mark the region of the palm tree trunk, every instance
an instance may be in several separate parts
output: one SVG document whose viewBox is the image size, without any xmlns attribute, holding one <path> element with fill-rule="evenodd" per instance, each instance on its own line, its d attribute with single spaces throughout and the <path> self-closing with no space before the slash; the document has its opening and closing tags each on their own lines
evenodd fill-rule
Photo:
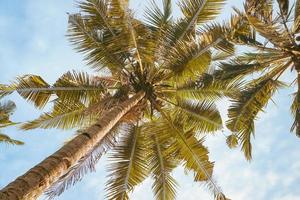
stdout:
<svg viewBox="0 0 300 200">
<path fill-rule="evenodd" d="M 131 109 L 144 97 L 145 93 L 143 92 L 138 92 L 135 96 L 115 107 L 108 113 L 100 118 L 98 122 L 73 139 L 56 152 L 31 169 L 1 190 L 0 191 L 0 200 L 26 200 L 37 199 L 43 192 L 47 188 L 73 165 L 89 150 L 108 133 L 113 126 Z"/>
</svg>

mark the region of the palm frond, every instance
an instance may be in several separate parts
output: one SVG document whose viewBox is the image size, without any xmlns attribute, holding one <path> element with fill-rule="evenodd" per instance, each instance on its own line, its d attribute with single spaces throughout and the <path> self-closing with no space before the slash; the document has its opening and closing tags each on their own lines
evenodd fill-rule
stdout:
<svg viewBox="0 0 300 200">
<path fill-rule="evenodd" d="M 180 150 L 180 154 L 184 162 L 185 167 L 190 170 L 194 170 L 195 174 L 195 180 L 200 181 L 205 181 L 215 197 L 222 193 L 220 188 L 213 179 L 212 174 L 213 163 L 208 160 L 208 151 L 202 146 L 201 141 L 199 142 L 194 136 L 193 130 L 189 131 L 185 133 L 182 129 L 175 125 L 170 116 L 165 113 L 159 108 L 157 108 L 162 115 L 166 123 L 172 131 L 172 135 L 176 140 L 176 145 Z"/>
<path fill-rule="evenodd" d="M 294 131 L 295 131 L 296 134 L 299 138 L 300 136 L 300 89 L 298 88 L 298 90 L 294 95 L 294 97 L 293 102 L 291 108 L 291 112 L 294 117 L 294 121 L 291 128 L 291 132 Z M 300 87 L 299 85 L 298 83 L 298 87 L 299 87 Z M 299 80 L 299 77 L 298 78 Z"/>
<path fill-rule="evenodd" d="M 300 12 L 300 1 L 298 0 L 296 0 L 295 6 L 295 10 L 294 13 L 295 11 L 294 17 L 296 20 L 299 16 Z"/>
<path fill-rule="evenodd" d="M 163 0 L 163 10 L 161 10 L 154 0 L 151 1 L 151 6 L 147 7 L 147 8 L 145 12 L 145 16 L 147 25 L 149 25 L 152 33 L 152 44 L 154 49 L 156 50 L 152 53 L 154 53 L 154 57 L 158 60 L 162 60 L 163 59 L 162 54 L 164 53 L 161 53 L 167 50 L 165 48 L 164 50 L 164 45 L 166 37 L 167 31 L 170 27 L 172 22 L 171 14 L 172 10 L 171 0 Z"/>
<path fill-rule="evenodd" d="M 217 49 L 225 52 L 231 55 L 233 55 L 235 50 L 233 44 L 226 38 L 229 38 L 232 30 L 225 25 L 221 25 L 216 23 L 212 23 L 204 26 L 203 25 L 199 31 L 198 29 L 198 33 L 200 36 L 201 43 L 206 46 L 210 46 Z"/>
<path fill-rule="evenodd" d="M 22 124 L 20 128 L 24 130 L 29 130 L 39 128 L 47 129 L 52 128 L 69 129 L 77 127 L 84 127 L 88 125 L 91 125 L 97 118 L 97 112 L 88 112 L 90 113 L 84 112 L 88 109 L 87 108 L 84 104 L 80 103 L 72 103 L 72 104 L 60 101 L 56 101 L 54 105 L 53 110 L 49 112 L 43 114 L 38 118 L 32 121 L 27 122 L 23 124 Z"/>
<path fill-rule="evenodd" d="M 173 76 L 177 82 L 181 83 L 188 80 L 193 80 L 202 73 L 207 71 L 211 62 L 211 58 L 210 45 L 204 46 L 198 43 L 195 38 L 191 38 L 183 42 L 184 41 L 179 41 L 177 46 L 169 50 L 169 54 L 166 60 L 165 66 L 173 72 Z"/>
<path fill-rule="evenodd" d="M 202 133 L 205 133 L 214 132 L 221 129 L 222 127 L 222 122 L 220 114 L 217 109 L 214 103 L 206 101 L 201 101 L 189 100 L 191 101 L 178 99 L 177 101 L 177 105 L 175 107 L 173 115 L 178 123 L 182 123 L 187 129 L 193 129 Z"/>
<path fill-rule="evenodd" d="M 15 140 L 4 134 L 1 134 L 0 132 L 0 143 L 4 143 L 14 145 L 23 145 L 24 143 L 24 142 L 17 140 Z"/>
<path fill-rule="evenodd" d="M 194 26 L 195 24 L 199 24 L 198 25 L 213 19 L 219 14 L 225 2 L 224 0 L 181 0 L 179 4 L 180 7 L 182 12 L 187 19 L 188 19 L 189 23 L 188 29 L 190 28 L 189 26 Z"/>
<path fill-rule="evenodd" d="M 99 70 L 103 69 L 105 67 L 109 68 L 113 72 L 119 71 L 123 68 L 125 64 L 120 53 L 121 52 L 127 51 L 126 45 L 123 40 L 119 40 L 119 37 L 117 38 L 118 42 L 118 47 L 114 44 L 116 39 L 111 38 L 110 36 L 103 38 L 101 38 L 105 36 L 101 29 L 96 29 L 89 24 L 88 18 L 86 19 L 79 14 L 69 15 L 69 25 L 68 36 L 71 42 L 75 46 L 77 51 L 85 53 L 85 60 L 87 60 L 89 65 L 91 65 L 94 69 Z M 121 47 L 123 49 L 118 49 Z"/>
<path fill-rule="evenodd" d="M 233 60 L 219 63 L 219 69 L 218 69 L 213 72 L 213 76 L 217 79 L 222 80 L 238 80 L 244 78 L 249 75 L 253 75 L 255 73 L 260 72 L 264 72 L 267 68 L 267 70 L 271 71 L 276 68 L 283 63 L 288 59 L 287 56 L 282 54 L 282 52 L 267 52 L 263 53 L 246 53 L 243 55 L 238 57 Z"/>
<path fill-rule="evenodd" d="M 155 28 L 157 32 L 164 31 L 162 30 L 167 24 L 168 26 L 171 17 L 172 11 L 172 5 L 171 0 L 162 0 L 163 4 L 163 10 L 158 6 L 156 2 L 152 0 L 151 3 L 151 7 L 147 7 L 145 13 L 146 22 L 154 28 Z"/>
<path fill-rule="evenodd" d="M 131 31 L 133 32 L 132 37 L 136 37 L 133 40 L 132 38 L 133 44 L 132 48 L 134 53 L 133 58 L 134 56 L 136 61 L 137 60 L 139 64 L 143 69 L 148 67 L 142 65 L 152 65 L 155 59 L 157 49 L 156 49 L 158 44 L 159 46 L 158 40 L 151 29 L 144 24 L 143 22 L 136 20 L 132 20 L 132 29 Z"/>
<path fill-rule="evenodd" d="M 294 21 L 292 29 L 293 33 L 297 33 L 299 32 L 300 24 L 300 1 L 298 0 L 296 0 L 294 11 Z"/>
<path fill-rule="evenodd" d="M 8 85 L 0 84 L 0 99 L 12 93 L 13 93 L 14 89 L 13 91 L 12 88 Z"/>
<path fill-rule="evenodd" d="M 142 72 L 144 68 L 143 66 L 142 55 L 140 51 L 141 51 L 143 47 L 140 46 L 141 41 L 145 42 L 143 43 L 148 43 L 141 37 L 139 41 L 139 35 L 138 30 L 142 30 L 145 31 L 144 26 L 144 25 L 137 20 L 134 20 L 132 16 L 128 7 L 128 1 L 126 0 L 119 0 L 122 10 L 123 8 L 124 14 L 124 18 L 126 22 L 127 27 L 126 28 L 128 32 L 129 38 L 130 43 L 132 47 L 133 53 L 135 59 L 138 63 L 141 72 Z"/>
<path fill-rule="evenodd" d="M 286 31 L 282 30 L 281 26 L 278 24 L 273 24 L 275 23 L 269 24 L 267 24 L 263 22 L 256 17 L 251 15 L 248 12 L 247 17 L 247 18 L 249 22 L 255 29 L 259 34 L 267 39 L 275 46 L 281 48 L 283 48 L 291 45 L 290 41 L 290 37 Z"/>
<path fill-rule="evenodd" d="M 286 17 L 288 15 L 289 11 L 289 0 L 277 0 L 277 2 L 279 5 L 280 12 Z"/>
<path fill-rule="evenodd" d="M 251 15 L 256 17 L 261 20 L 267 23 L 271 23 L 272 22 L 273 6 L 273 0 L 258 1 L 256 0 L 246 0 L 245 3 L 245 10 L 250 13 L 251 13 Z"/>
<path fill-rule="evenodd" d="M 212 54 L 212 61 L 215 62 L 227 60 L 231 57 L 232 57 L 232 55 L 227 53 L 223 51 L 214 51 Z"/>
<path fill-rule="evenodd" d="M 13 113 L 16 108 L 16 107 L 15 103 L 11 101 L 6 101 L 8 102 L 0 103 L 0 128 L 2 128 L 13 125 L 18 124 L 13 122 L 9 119 L 9 118 L 12 113 Z"/>
<path fill-rule="evenodd" d="M 258 46 L 262 46 L 262 44 L 256 40 L 256 34 L 255 30 L 249 23 L 245 14 L 236 9 L 236 14 L 232 14 L 229 25 L 229 32 L 227 38 L 227 39 L 236 44 L 244 45 L 248 45 L 256 47 Z"/>
<path fill-rule="evenodd" d="M 108 199 L 116 199 L 123 200 L 128 199 L 128 192 L 133 190 L 134 186 L 140 184 L 147 176 L 148 168 L 145 162 L 146 154 L 144 141 L 142 136 L 140 133 L 140 128 L 133 126 L 129 132 L 120 137 L 118 143 L 109 155 L 109 159 L 111 163 L 108 169 L 110 173 L 108 182 L 106 186 L 107 196 Z"/>
<path fill-rule="evenodd" d="M 158 135 L 152 135 L 152 150 L 150 154 L 149 155 L 149 161 L 151 173 L 153 174 L 154 181 L 152 187 L 152 189 L 154 193 L 157 200 L 171 200 L 175 199 L 176 195 L 176 192 L 177 184 L 175 180 L 171 175 L 172 170 L 177 166 L 177 164 L 172 154 L 168 153 L 168 146 L 162 144 L 158 138 L 158 137 L 162 137 Z"/>
<path fill-rule="evenodd" d="M 112 34 L 116 34 L 114 32 L 115 27 L 112 27 L 111 22 L 111 16 L 109 16 L 109 6 L 110 6 L 108 1 L 104 0 L 86 0 L 84 3 L 83 1 L 79 3 L 79 6 L 82 12 L 84 12 L 89 19 L 88 23 L 90 23 L 92 24 L 101 30 L 109 32 Z"/>
<path fill-rule="evenodd" d="M 229 135 L 226 139 L 226 142 L 229 148 L 236 148 L 238 145 L 238 137 L 234 134 Z"/>
<path fill-rule="evenodd" d="M 196 25 L 199 25 L 206 21 L 214 18 L 220 11 L 224 3 L 224 0 L 188 0 L 186 1 L 180 1 L 179 5 L 184 15 L 184 18 L 181 18 L 174 23 L 166 31 L 166 40 L 164 46 L 165 49 L 171 48 L 177 46 L 177 43 L 187 37 L 194 36 L 196 31 L 195 32 Z M 165 53 L 167 54 L 167 50 Z"/>
<path fill-rule="evenodd" d="M 240 139 L 242 145 L 242 149 L 247 159 L 250 160 L 252 156 L 251 155 L 251 142 L 250 140 L 251 134 L 254 134 L 254 121 L 257 117 L 257 115 L 266 105 L 274 93 L 276 91 L 284 85 L 280 81 L 269 79 L 258 79 L 249 84 L 244 90 L 233 99 L 232 98 L 233 105 L 229 108 L 228 113 L 229 119 L 227 122 L 227 126 L 232 132 L 236 133 Z"/>
<path fill-rule="evenodd" d="M 0 101 L 0 112 L 1 116 L 3 114 L 10 114 L 14 112 L 16 108 L 16 107 L 15 103 L 11 101 L 6 101 L 8 102 L 2 103 Z"/>
<path fill-rule="evenodd" d="M 299 32 L 300 24 L 300 17 L 298 16 L 297 20 L 296 18 L 293 24 L 292 31 L 293 35 L 294 34 Z"/>
<path fill-rule="evenodd" d="M 60 100 L 68 102 L 78 102 L 87 103 L 95 99 L 99 100 L 101 98 L 101 94 L 105 93 L 110 86 L 114 86 L 115 82 L 107 78 L 101 78 L 94 76 L 89 75 L 83 72 L 76 72 L 74 71 L 65 73 L 61 78 L 60 77 L 52 87 L 39 76 L 35 75 L 25 75 L 17 78 L 12 84 L 4 86 L 0 89 L 0 93 L 4 93 L 8 94 L 16 91 L 26 100 L 33 103 L 37 108 L 43 108 L 49 101 L 51 96 L 55 95 L 60 98 Z"/>
<path fill-rule="evenodd" d="M 199 80 L 193 81 L 188 81 L 187 83 L 180 85 L 178 85 L 176 90 L 175 91 L 171 91 L 168 93 L 173 93 L 177 96 L 181 98 L 192 98 L 200 100 L 205 100 L 203 99 L 211 100 L 215 100 L 219 99 L 223 97 L 230 97 L 238 92 L 239 92 L 241 85 L 242 87 L 242 83 L 240 80 L 228 81 L 221 80 L 215 79 L 212 75 L 208 74 L 204 74 L 197 79 Z"/>
<path fill-rule="evenodd" d="M 9 86 L 8 87 L 11 91 L 15 91 L 15 90 L 25 99 L 29 101 L 34 103 L 35 106 L 39 108 L 43 108 L 49 100 L 52 93 L 52 92 L 48 90 L 50 89 L 50 85 L 43 80 L 40 76 L 34 75 L 24 75 L 24 76 L 16 78 L 16 81 Z"/>
<path fill-rule="evenodd" d="M 11 101 L 6 101 L 8 102 L 0 103 L 0 128 L 4 128 L 8 126 L 16 125 L 17 123 L 12 122 L 9 118 L 16 108 L 16 107 L 15 103 Z M 12 139 L 8 135 L 2 134 L 0 131 L 0 143 L 3 143 L 15 145 L 22 145 L 25 144 L 21 141 Z"/>
<path fill-rule="evenodd" d="M 62 88 L 62 90 L 56 91 L 56 94 L 61 101 L 70 102 L 78 102 L 87 103 L 93 101 L 101 99 L 102 95 L 108 92 L 107 89 L 115 86 L 116 82 L 111 80 L 91 75 L 84 72 L 69 71 L 61 76 L 54 84 L 53 88 Z M 75 88 L 69 90 L 67 88 Z M 66 88 L 64 91 L 63 88 Z"/>
</svg>

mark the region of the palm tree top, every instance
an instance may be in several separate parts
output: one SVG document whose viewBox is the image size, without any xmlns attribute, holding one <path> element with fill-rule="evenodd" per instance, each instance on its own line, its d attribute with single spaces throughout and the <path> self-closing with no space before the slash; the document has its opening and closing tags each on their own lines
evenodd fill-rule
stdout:
<svg viewBox="0 0 300 200">
<path fill-rule="evenodd" d="M 43 114 L 37 119 L 24 124 L 20 127 L 27 130 L 35 128 L 84 128 L 94 123 L 101 115 L 105 115 L 114 107 L 137 94 L 143 95 L 142 100 L 121 119 L 114 129 L 73 166 L 46 192 L 50 198 L 60 194 L 71 185 L 80 180 L 87 171 L 94 170 L 94 165 L 106 151 L 111 150 L 111 165 L 109 169 L 113 178 L 107 183 L 108 199 L 128 199 L 128 193 L 148 176 L 154 177 L 153 190 L 157 199 L 175 199 L 177 182 L 171 176 L 172 170 L 179 165 L 184 165 L 187 170 L 194 172 L 195 181 L 205 181 L 217 199 L 226 199 L 220 188 L 212 177 L 213 162 L 209 161 L 207 148 L 203 144 L 203 134 L 214 132 L 222 128 L 222 120 L 214 102 L 224 96 L 232 96 L 239 87 L 238 82 L 220 82 L 211 75 L 211 64 L 218 60 L 233 54 L 234 50 L 233 44 L 227 41 L 223 31 L 226 27 L 218 24 L 204 25 L 216 17 L 224 4 L 224 0 L 183 0 L 178 4 L 184 16 L 177 19 L 172 18 L 172 5 L 170 0 L 164 0 L 162 9 L 154 1 L 145 13 L 146 22 L 138 19 L 128 7 L 128 0 L 87 0 L 79 3 L 81 13 L 69 14 L 69 27 L 67 36 L 77 51 L 85 54 L 85 61 L 96 71 L 92 75 L 82 72 L 68 72 L 60 77 L 52 86 L 39 76 L 29 75 L 19 77 L 10 85 L 0 85 L 0 95 L 4 96 L 15 91 L 38 108 L 42 108 L 49 102 L 53 103 L 53 110 Z M 97 71 L 106 71 L 105 77 L 98 75 Z"/>
<path fill-rule="evenodd" d="M 300 48 L 298 38 L 299 30 L 299 16 L 300 4 L 298 0 L 293 6 L 288 0 L 266 1 L 246 0 L 244 6 L 244 12 L 235 8 L 235 13 L 230 20 L 231 34 L 228 38 L 235 44 L 250 48 L 251 53 L 246 53 L 237 56 L 230 61 L 224 62 L 219 65 L 220 68 L 214 72 L 214 77 L 220 80 L 230 80 L 234 81 L 243 79 L 246 83 L 241 92 L 237 93 L 232 99 L 232 104 L 228 111 L 229 120 L 227 122 L 227 127 L 232 131 L 232 135 L 227 138 L 227 142 L 230 147 L 234 147 L 240 144 L 248 161 L 252 158 L 252 151 L 251 138 L 254 134 L 255 127 L 254 122 L 259 114 L 264 108 L 278 90 L 296 84 L 299 89 L 300 78 L 299 79 L 300 66 L 299 58 Z M 292 126 L 291 131 L 295 130 L 298 137 L 300 132 L 299 119 L 299 90 L 295 94 L 291 110 L 295 120 Z M 287 70 L 291 70 L 297 79 L 291 78 L 288 83 L 283 82 L 283 75 Z"/>
</svg>

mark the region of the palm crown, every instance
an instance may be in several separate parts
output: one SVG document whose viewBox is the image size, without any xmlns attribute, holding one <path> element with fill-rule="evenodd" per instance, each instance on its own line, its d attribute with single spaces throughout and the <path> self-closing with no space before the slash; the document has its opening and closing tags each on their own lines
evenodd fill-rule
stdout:
<svg viewBox="0 0 300 200">
<path fill-rule="evenodd" d="M 223 0 L 196 0 L 180 1 L 179 6 L 184 16 L 176 20 L 172 19 L 171 0 L 164 0 L 162 9 L 153 1 L 145 16 L 146 22 L 136 19 L 128 8 L 128 0 L 87 0 L 78 4 L 83 13 L 70 15 L 68 37 L 79 52 L 83 52 L 88 65 L 105 75 L 98 73 L 91 75 L 81 72 L 68 72 L 61 77 L 51 86 L 38 76 L 28 75 L 17 78 L 11 85 L 1 85 L 2 96 L 15 91 L 39 108 L 43 108 L 52 98 L 53 109 L 34 120 L 21 125 L 23 129 L 44 128 L 85 128 L 96 122 L 100 115 L 104 115 L 120 103 L 137 94 L 144 96 L 102 139 L 46 192 L 50 198 L 60 194 L 71 185 L 80 180 L 82 176 L 90 170 L 93 171 L 96 163 L 104 153 L 110 150 L 109 157 L 111 164 L 109 168 L 110 178 L 107 184 L 107 199 L 128 199 L 128 193 L 146 178 L 152 176 L 154 180 L 152 188 L 157 199 L 175 199 L 177 183 L 170 174 L 174 168 L 181 165 L 194 173 L 195 181 L 205 181 L 217 199 L 226 199 L 212 177 L 213 164 L 208 157 L 208 150 L 203 144 L 203 133 L 212 133 L 222 128 L 222 121 L 214 102 L 223 96 L 233 96 L 239 85 L 235 82 L 215 80 L 209 72 L 211 63 L 233 53 L 233 45 L 225 40 L 221 27 L 215 24 L 204 26 L 205 22 L 215 18 L 224 2 Z"/>
<path fill-rule="evenodd" d="M 247 81 L 241 92 L 234 95 L 230 109 L 229 107 L 227 127 L 234 133 L 228 137 L 227 142 L 230 147 L 235 147 L 240 143 L 247 159 L 251 159 L 251 137 L 254 133 L 254 121 L 257 117 L 258 113 L 265 107 L 276 91 L 288 85 L 281 81 L 283 74 L 289 69 L 297 75 L 296 81 L 289 82 L 290 86 L 297 84 L 299 89 L 300 78 L 299 76 L 300 70 L 299 55 L 300 51 L 297 39 L 297 34 L 299 31 L 299 22 L 300 2 L 296 1 L 295 7 L 289 8 L 289 0 L 278 0 L 276 3 L 271 0 L 264 1 L 248 0 L 244 3 L 245 12 L 235 9 L 236 13 L 232 16 L 229 28 L 231 32 L 229 39 L 237 44 L 250 47 L 253 51 L 237 57 L 229 62 L 221 63 L 220 68 L 214 72 L 214 77 L 220 80 L 238 80 L 243 79 Z M 299 109 L 300 91 L 299 90 L 294 94 L 294 99 L 291 110 L 295 120 L 290 131 L 296 130 L 298 137 L 300 133 Z M 254 75 L 258 78 L 250 79 L 248 75 Z M 277 12 L 274 11 L 276 4 L 278 7 Z"/>
</svg>

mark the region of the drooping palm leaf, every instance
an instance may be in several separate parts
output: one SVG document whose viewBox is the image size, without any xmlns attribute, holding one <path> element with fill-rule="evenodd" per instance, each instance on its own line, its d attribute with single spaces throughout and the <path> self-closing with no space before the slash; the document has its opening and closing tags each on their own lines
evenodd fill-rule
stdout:
<svg viewBox="0 0 300 200">
<path fill-rule="evenodd" d="M 264 37 L 268 39 L 272 44 L 278 47 L 285 47 L 290 45 L 291 43 L 289 35 L 278 25 L 280 24 L 266 24 L 256 17 L 250 14 L 252 12 L 248 11 L 247 12 L 247 18 L 250 24 L 254 27 L 256 31 Z"/>
<path fill-rule="evenodd" d="M 134 187 L 142 182 L 146 178 L 148 170 L 146 163 L 144 162 L 146 157 L 145 146 L 144 141 L 140 132 L 140 128 L 133 126 L 129 132 L 125 133 L 120 137 L 120 141 L 115 147 L 110 154 L 109 157 L 111 164 L 108 169 L 110 173 L 109 176 L 109 180 L 107 184 L 107 198 L 109 199 L 128 200 L 128 192 L 132 191 Z"/>
<path fill-rule="evenodd" d="M 1 134 L 0 132 L 0 144 L 3 143 L 14 145 L 23 145 L 24 143 L 24 142 L 17 140 L 15 140 L 4 134 Z"/>
<path fill-rule="evenodd" d="M 212 176 L 212 170 L 213 164 L 208 160 L 207 151 L 203 151 L 204 149 L 199 148 L 199 142 L 194 136 L 193 131 L 184 132 L 184 130 L 175 125 L 170 116 L 168 115 L 158 108 L 163 116 L 165 123 L 168 127 L 169 130 L 172 130 L 172 135 L 176 140 L 176 146 L 180 149 L 179 153 L 182 158 L 187 169 L 192 169 L 195 173 L 195 180 L 200 181 L 205 181 L 207 184 L 210 190 L 214 195 L 216 197 L 222 194 L 220 187 L 216 183 Z"/>
<path fill-rule="evenodd" d="M 294 129 L 296 134 L 299 138 L 300 136 L 300 90 L 298 87 L 298 91 L 294 94 L 294 98 L 293 102 L 291 106 L 291 110 L 292 114 L 294 117 L 294 121 L 291 128 L 291 131 L 294 131 Z"/>
<path fill-rule="evenodd" d="M 43 114 L 38 118 L 32 121 L 27 122 L 22 125 L 20 129 L 27 130 L 38 128 L 42 128 L 45 129 L 54 128 L 69 129 L 80 126 L 80 127 L 84 127 L 92 124 L 98 118 L 96 118 L 98 113 L 86 113 L 87 108 L 84 104 L 80 103 L 71 103 L 73 104 L 65 103 L 60 101 L 56 101 L 52 111 Z"/>
<path fill-rule="evenodd" d="M 256 80 L 246 88 L 238 95 L 232 100 L 233 104 L 229 109 L 228 113 L 229 119 L 227 123 L 227 126 L 232 132 L 237 133 L 238 136 L 242 145 L 242 149 L 247 159 L 250 160 L 252 156 L 251 151 L 251 134 L 254 134 L 254 121 L 257 117 L 258 113 L 263 110 L 269 100 L 278 89 L 284 85 L 280 81 L 269 79 L 263 80 Z"/>
<path fill-rule="evenodd" d="M 177 184 L 175 180 L 171 175 L 172 170 L 177 166 L 177 164 L 173 157 L 173 155 L 169 153 L 166 145 L 160 143 L 161 138 L 160 140 L 157 138 L 162 136 L 154 135 L 152 137 L 152 151 L 150 151 L 149 156 L 149 161 L 151 173 L 153 174 L 154 181 L 152 187 L 152 189 L 154 193 L 157 200 L 164 200 L 175 199 L 176 193 Z"/>
</svg>

